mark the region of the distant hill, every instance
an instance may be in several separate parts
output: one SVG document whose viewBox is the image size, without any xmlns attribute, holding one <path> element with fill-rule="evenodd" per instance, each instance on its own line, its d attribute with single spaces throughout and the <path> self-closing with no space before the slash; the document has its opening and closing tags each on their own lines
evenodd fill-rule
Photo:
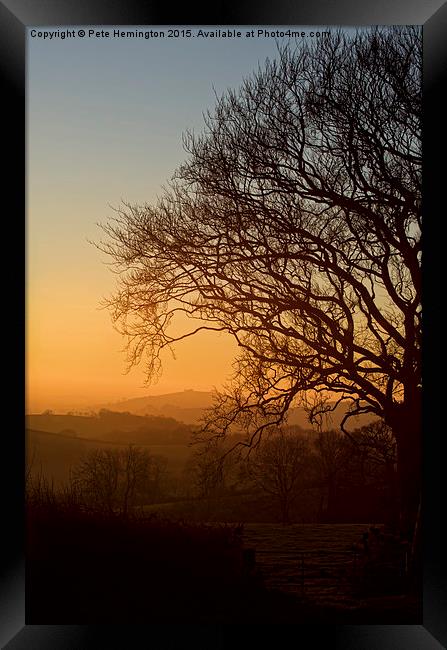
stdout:
<svg viewBox="0 0 447 650">
<path fill-rule="evenodd" d="M 210 392 L 190 390 L 156 396 L 141 397 L 122 401 L 107 406 L 111 411 L 126 412 L 141 415 L 151 414 L 175 419 L 186 424 L 198 424 L 205 410 L 213 404 L 213 394 Z M 300 407 L 290 409 L 288 420 L 289 424 L 298 425 L 305 429 L 311 428 L 305 410 Z M 376 418 L 369 415 L 364 415 L 351 419 L 346 428 L 351 430 L 365 425 Z M 338 428 L 346 412 L 346 405 L 339 405 L 331 416 L 331 427 Z"/>
<path fill-rule="evenodd" d="M 172 393 L 155 396 L 140 397 L 121 401 L 107 405 L 107 409 L 117 412 L 128 412 L 139 415 L 154 415 L 167 417 L 175 419 L 186 424 L 197 424 L 203 414 L 204 410 L 212 405 L 213 399 L 211 392 L 199 391 L 189 389 L 181 392 Z"/>
<path fill-rule="evenodd" d="M 185 391 L 167 395 L 129 400 L 114 406 L 115 410 L 121 407 L 122 411 L 103 409 L 92 415 L 64 415 L 48 413 L 28 415 L 26 419 L 27 433 L 27 450 L 28 458 L 35 457 L 33 473 L 43 471 L 46 476 L 58 483 L 68 480 L 70 467 L 76 465 L 87 450 L 97 447 L 119 446 L 131 443 L 149 448 L 150 452 L 167 457 L 169 470 L 175 475 L 180 475 L 187 460 L 193 451 L 189 445 L 197 421 L 203 411 L 212 404 L 212 393 L 193 391 Z M 288 422 L 292 425 L 298 425 L 304 430 L 310 428 L 305 411 L 301 408 L 295 408 L 290 410 Z M 333 414 L 331 426 L 338 427 L 345 413 L 345 408 L 339 405 Z M 368 416 L 363 416 L 353 420 L 350 424 L 351 430 L 361 426 L 374 419 Z M 152 408 L 158 414 L 142 415 L 131 411 L 132 407 L 141 410 Z M 172 413 L 178 414 L 184 422 L 172 417 Z"/>
<path fill-rule="evenodd" d="M 293 408 L 289 410 L 288 423 L 292 425 L 298 425 L 305 429 L 312 428 L 309 422 L 307 414 L 303 408 Z M 324 429 L 339 428 L 347 410 L 347 405 L 340 405 L 330 414 L 330 417 L 323 427 Z M 378 418 L 376 416 L 369 414 L 365 414 L 349 419 L 345 424 L 347 430 L 350 431 L 363 426 Z"/>
<path fill-rule="evenodd" d="M 211 405 L 213 397 L 211 392 L 205 392 L 189 390 L 178 393 L 125 400 L 91 415 L 54 414 L 48 413 L 27 415 L 27 429 L 64 435 L 68 437 L 113 442 L 118 444 L 157 445 L 186 445 L 191 441 L 192 433 L 205 409 Z M 293 408 L 289 411 L 288 424 L 300 426 L 303 430 L 311 428 L 304 408 Z M 335 410 L 326 426 L 338 428 L 346 412 L 346 406 L 340 405 Z M 364 425 L 374 419 L 370 416 L 364 415 L 350 421 L 348 426 L 351 430 Z M 149 414 L 142 414 L 153 411 Z"/>
<path fill-rule="evenodd" d="M 194 408 L 198 408 L 202 409 L 212 405 L 212 392 L 202 391 L 197 391 L 192 389 L 188 389 L 183 391 L 153 396 L 140 397 L 121 401 L 113 404 L 109 406 L 110 410 L 128 410 L 132 412 L 140 411 L 147 408 L 160 410 L 168 406 L 187 409 Z"/>
<path fill-rule="evenodd" d="M 132 442 L 146 449 L 151 454 L 165 457 L 168 463 L 168 470 L 172 476 L 179 476 L 192 452 L 186 441 L 178 437 L 178 442 L 167 442 L 161 437 L 141 435 L 139 440 L 139 432 L 117 432 L 108 436 L 104 435 L 104 439 L 98 438 L 78 436 L 75 431 L 66 429 L 60 432 L 54 432 L 27 428 L 26 433 L 26 450 L 27 460 L 31 468 L 31 476 L 37 476 L 42 472 L 45 477 L 57 486 L 68 481 L 71 469 L 81 461 L 85 454 L 94 449 L 109 449 L 114 446 L 119 448 Z"/>
<path fill-rule="evenodd" d="M 119 443 L 146 445 L 188 444 L 191 438 L 193 427 L 170 418 L 159 416 L 142 416 L 124 412 L 120 413 L 106 410 L 101 410 L 98 414 L 89 416 L 49 414 L 31 414 L 26 417 L 27 428 L 40 431 L 64 435 L 66 437 L 103 440 Z"/>
</svg>

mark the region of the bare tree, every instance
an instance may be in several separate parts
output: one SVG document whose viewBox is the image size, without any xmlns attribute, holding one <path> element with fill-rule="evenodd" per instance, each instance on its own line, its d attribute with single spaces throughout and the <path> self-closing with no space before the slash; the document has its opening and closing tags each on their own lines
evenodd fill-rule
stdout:
<svg viewBox="0 0 447 650">
<path fill-rule="evenodd" d="M 163 459 L 152 456 L 146 451 L 130 444 L 126 449 L 96 449 L 88 453 L 80 463 L 73 468 L 71 477 L 73 486 L 87 503 L 95 508 L 109 512 L 114 512 L 118 511 L 125 515 L 129 514 L 129 509 L 136 504 L 138 499 L 155 496 L 159 490 L 162 476 L 165 470 L 165 463 Z"/>
<path fill-rule="evenodd" d="M 341 433 L 335 430 L 324 430 L 319 432 L 316 442 L 317 455 L 315 457 L 320 484 L 324 489 L 326 493 L 326 504 L 324 508 L 322 503 L 320 506 L 320 516 L 325 508 L 327 514 L 332 515 L 335 511 L 339 489 L 343 481 L 348 459 L 347 446 L 345 438 Z"/>
<path fill-rule="evenodd" d="M 273 496 L 279 507 L 281 515 L 281 519 L 284 524 L 290 523 L 290 507 L 299 495 L 299 489 L 303 487 L 306 477 L 310 452 L 309 443 L 302 435 L 297 435 L 280 428 L 273 432 L 258 445 L 255 452 L 248 457 L 247 466 L 248 474 L 258 487 L 267 493 Z"/>
<path fill-rule="evenodd" d="M 78 464 L 72 468 L 71 475 L 71 480 L 73 485 L 79 492 L 82 496 L 85 502 L 96 509 L 104 510 L 110 513 L 117 509 L 119 502 L 119 484 L 120 462 L 119 452 L 114 449 L 94 449 L 87 454 Z"/>
<path fill-rule="evenodd" d="M 202 497 L 217 497 L 238 486 L 240 479 L 240 471 L 239 459 L 236 454 L 229 453 L 232 449 L 232 445 L 226 441 L 211 438 L 202 442 L 185 466 L 185 475 L 186 481 L 192 483 L 195 493 Z"/>
<path fill-rule="evenodd" d="M 291 404 L 299 398 L 309 409 L 311 419 L 346 402 L 346 419 L 362 412 L 379 416 L 392 428 L 397 444 L 402 523 L 409 527 L 414 519 L 420 491 L 421 330 L 420 273 L 421 251 L 421 31 L 417 26 L 363 29 L 352 36 L 336 30 L 329 37 L 279 49 L 277 60 L 269 61 L 236 91 L 227 91 L 205 118 L 204 133 L 185 135 L 185 146 L 189 155 L 156 205 L 123 205 L 104 228 L 107 238 L 99 247 L 111 257 L 120 275 L 118 290 L 109 302 L 116 327 L 127 336 L 130 365 L 146 360 L 149 377 L 160 370 L 160 351 L 204 329 L 230 332 L 240 347 L 233 384 L 219 396 L 205 428 L 208 434 L 224 435 L 236 425 L 248 429 L 247 445 L 255 442 L 267 426 L 283 421 Z M 186 313 L 192 326 L 180 332 L 171 325 Z"/>
<path fill-rule="evenodd" d="M 357 439 L 358 446 L 367 451 L 369 462 L 383 468 L 385 474 L 391 481 L 395 471 L 395 467 L 397 460 L 396 441 L 392 431 L 388 425 L 382 420 L 377 420 L 369 424 L 354 432 Z"/>
<path fill-rule="evenodd" d="M 370 474 L 377 479 L 381 480 L 386 489 L 387 507 L 390 512 L 392 521 L 397 520 L 399 514 L 398 510 L 399 508 L 396 480 L 397 450 L 396 440 L 390 427 L 382 420 L 377 420 L 369 424 L 354 432 L 354 435 L 357 439 L 357 447 L 356 451 L 366 457 L 365 460 Z"/>
</svg>

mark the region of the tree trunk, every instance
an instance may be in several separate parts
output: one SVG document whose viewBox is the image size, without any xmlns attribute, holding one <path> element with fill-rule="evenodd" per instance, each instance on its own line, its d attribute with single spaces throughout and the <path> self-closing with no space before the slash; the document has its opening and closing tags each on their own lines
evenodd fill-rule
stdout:
<svg viewBox="0 0 447 650">
<path fill-rule="evenodd" d="M 397 467 L 398 495 L 400 519 L 399 523 L 401 534 L 411 537 L 414 530 L 421 493 L 422 472 L 421 453 L 421 418 L 420 401 L 416 395 L 414 401 L 410 405 L 404 404 L 398 406 L 390 423 L 396 437 L 397 447 Z"/>
</svg>

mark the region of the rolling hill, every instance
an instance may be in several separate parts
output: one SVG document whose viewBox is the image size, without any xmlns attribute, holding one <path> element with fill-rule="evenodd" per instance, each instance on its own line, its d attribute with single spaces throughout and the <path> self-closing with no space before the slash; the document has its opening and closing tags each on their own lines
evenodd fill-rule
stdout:
<svg viewBox="0 0 447 650">
<path fill-rule="evenodd" d="M 53 481 L 56 486 L 68 481 L 71 469 L 80 462 L 85 455 L 95 449 L 102 449 L 127 445 L 129 441 L 111 440 L 104 440 L 93 438 L 79 437 L 73 432 L 60 433 L 31 429 L 26 430 L 26 452 L 27 460 L 32 476 L 36 476 L 42 473 L 49 481 Z M 162 456 L 167 459 L 169 473 L 174 477 L 181 475 L 186 462 L 191 455 L 192 450 L 186 443 L 162 444 L 154 442 L 150 444 L 140 443 L 139 447 L 144 447 L 148 452 L 156 456 Z"/>
<path fill-rule="evenodd" d="M 199 391 L 189 389 L 181 392 L 160 395 L 135 398 L 129 399 L 106 405 L 105 408 L 112 411 L 119 412 L 128 412 L 139 415 L 155 415 L 173 418 L 186 424 L 197 424 L 203 414 L 204 410 L 210 407 L 213 401 L 213 397 L 211 392 Z"/>
<path fill-rule="evenodd" d="M 142 397 L 125 400 L 107 405 L 108 410 L 119 412 L 127 412 L 138 415 L 156 415 L 174 419 L 187 424 L 198 424 L 205 410 L 213 404 L 213 392 L 197 391 L 191 389 L 179 392 L 155 396 Z M 290 425 L 297 425 L 305 429 L 311 428 L 304 408 L 297 407 L 290 409 L 288 421 Z M 352 419 L 347 428 L 351 430 L 363 426 L 375 418 L 367 414 Z M 340 405 L 335 409 L 330 426 L 338 428 L 346 412 L 346 406 Z"/>
</svg>

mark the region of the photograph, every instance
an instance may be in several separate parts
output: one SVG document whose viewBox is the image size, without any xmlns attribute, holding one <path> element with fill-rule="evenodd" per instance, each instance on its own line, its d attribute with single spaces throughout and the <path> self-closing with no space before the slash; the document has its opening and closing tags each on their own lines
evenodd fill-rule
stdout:
<svg viewBox="0 0 447 650">
<path fill-rule="evenodd" d="M 26 33 L 26 466 L 26 625 L 93 625 L 159 623 L 241 624 L 422 625 L 422 479 L 422 88 L 423 54 L 422 26 L 411 25 L 242 25 L 236 26 L 102 25 L 28 27 Z"/>
</svg>

